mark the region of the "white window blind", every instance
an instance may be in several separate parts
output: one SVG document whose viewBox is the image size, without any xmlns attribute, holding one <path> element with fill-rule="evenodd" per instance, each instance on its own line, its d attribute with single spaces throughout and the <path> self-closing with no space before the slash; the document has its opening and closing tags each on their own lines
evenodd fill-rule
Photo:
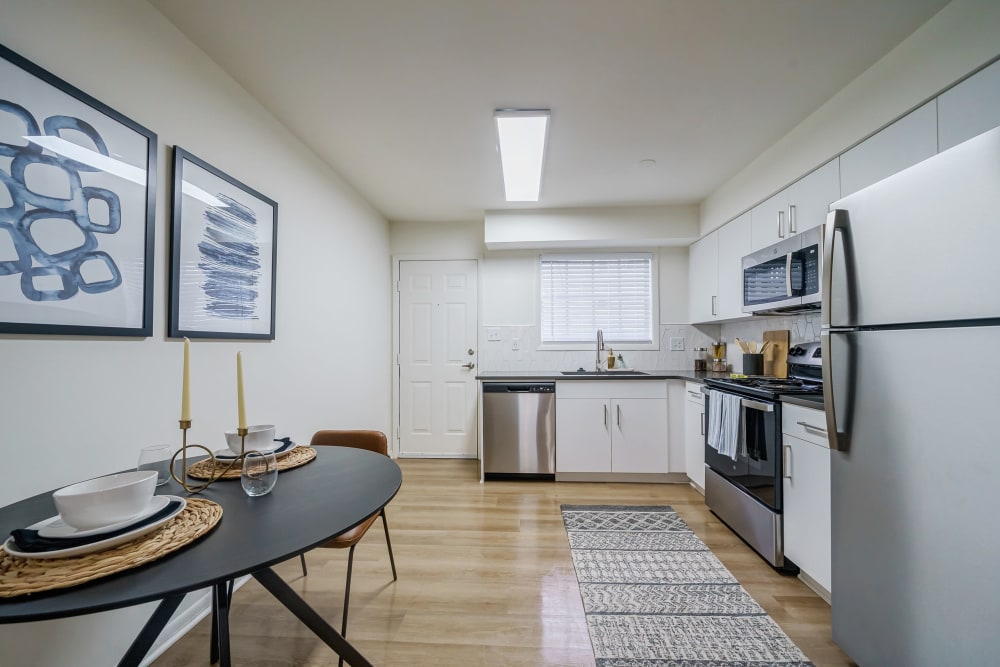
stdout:
<svg viewBox="0 0 1000 667">
<path fill-rule="evenodd" d="M 616 253 L 611 254 L 561 255 L 542 255 L 541 260 L 541 277 L 540 314 L 542 343 L 578 343 L 593 342 L 597 329 L 602 329 L 606 342 L 629 343 L 653 343 L 652 253 Z"/>
</svg>

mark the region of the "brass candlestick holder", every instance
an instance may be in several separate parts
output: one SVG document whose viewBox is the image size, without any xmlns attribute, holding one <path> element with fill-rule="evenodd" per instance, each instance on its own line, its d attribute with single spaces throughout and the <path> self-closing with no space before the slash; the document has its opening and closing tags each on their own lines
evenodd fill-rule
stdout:
<svg viewBox="0 0 1000 667">
<path fill-rule="evenodd" d="M 241 452 L 226 466 L 221 468 L 212 450 L 201 444 L 187 444 L 187 431 L 192 425 L 192 420 L 179 420 L 179 425 L 182 432 L 182 447 L 172 456 L 170 465 L 171 477 L 189 493 L 193 494 L 201 492 L 220 479 L 237 465 L 242 466 L 246 456 L 251 454 L 264 455 L 260 452 L 255 450 L 246 451 L 245 444 L 248 428 L 237 428 L 237 434 L 240 438 L 241 444 Z M 213 474 L 208 480 L 198 484 L 194 484 L 188 481 L 188 448 L 196 448 L 206 451 L 212 463 Z M 181 474 L 179 478 L 175 471 L 175 463 L 179 455 L 181 459 Z"/>
</svg>

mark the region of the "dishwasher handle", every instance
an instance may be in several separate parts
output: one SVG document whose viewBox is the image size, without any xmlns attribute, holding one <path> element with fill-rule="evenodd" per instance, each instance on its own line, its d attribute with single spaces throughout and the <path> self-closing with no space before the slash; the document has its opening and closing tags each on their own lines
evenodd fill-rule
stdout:
<svg viewBox="0 0 1000 667">
<path fill-rule="evenodd" d="M 493 382 L 484 382 L 482 389 L 483 393 L 555 393 L 555 383 L 515 383 Z"/>
</svg>

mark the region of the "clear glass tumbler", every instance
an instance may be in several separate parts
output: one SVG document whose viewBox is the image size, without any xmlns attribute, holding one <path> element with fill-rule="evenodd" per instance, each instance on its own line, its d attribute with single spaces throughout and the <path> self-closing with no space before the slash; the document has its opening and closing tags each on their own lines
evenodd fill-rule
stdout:
<svg viewBox="0 0 1000 667">
<path fill-rule="evenodd" d="M 164 484 L 170 479 L 170 460 L 173 454 L 173 446 L 166 444 L 158 444 L 149 446 L 142 448 L 138 460 L 137 470 L 155 470 L 157 473 L 157 486 Z"/>
<path fill-rule="evenodd" d="M 246 494 L 250 496 L 263 496 L 270 492 L 276 484 L 278 474 L 277 457 L 272 453 L 251 452 L 246 454 L 243 464 L 241 476 L 241 483 Z"/>
</svg>

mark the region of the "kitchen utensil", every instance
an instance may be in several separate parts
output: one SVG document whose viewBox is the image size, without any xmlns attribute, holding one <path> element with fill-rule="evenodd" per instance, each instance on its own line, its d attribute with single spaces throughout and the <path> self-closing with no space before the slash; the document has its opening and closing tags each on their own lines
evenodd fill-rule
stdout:
<svg viewBox="0 0 1000 667">
<path fill-rule="evenodd" d="M 764 355 L 763 374 L 781 378 L 788 378 L 787 356 L 789 348 L 790 330 L 772 330 L 764 332 L 763 337 L 764 343 L 768 346 L 767 351 Z"/>
</svg>

